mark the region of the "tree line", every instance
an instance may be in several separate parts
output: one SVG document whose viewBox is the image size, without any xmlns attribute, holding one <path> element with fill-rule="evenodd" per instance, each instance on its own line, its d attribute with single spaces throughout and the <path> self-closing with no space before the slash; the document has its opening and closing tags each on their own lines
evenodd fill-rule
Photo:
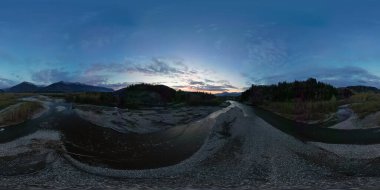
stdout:
<svg viewBox="0 0 380 190">
<path fill-rule="evenodd" d="M 253 85 L 246 91 L 242 93 L 241 97 L 241 101 L 248 102 L 254 104 L 260 104 L 266 101 L 279 102 L 287 102 L 296 100 L 301 101 L 326 101 L 338 96 L 338 90 L 331 85 L 321 82 L 320 82 L 313 78 L 309 78 L 308 80 L 304 81 L 295 81 L 290 83 L 286 82 L 281 82 L 277 84 L 271 85 Z"/>
<path fill-rule="evenodd" d="M 70 94 L 65 94 L 65 99 L 70 102 L 85 104 L 90 104 L 108 106 L 116 106 L 122 108 L 137 108 L 141 106 L 158 106 L 165 105 L 173 103 L 177 104 L 182 103 L 193 106 L 202 105 L 218 105 L 222 102 L 214 95 L 209 93 L 201 92 L 187 92 L 179 90 L 177 91 L 167 86 L 163 85 L 158 85 L 148 84 L 142 83 L 144 84 L 135 84 L 114 92 L 93 92 Z"/>
</svg>

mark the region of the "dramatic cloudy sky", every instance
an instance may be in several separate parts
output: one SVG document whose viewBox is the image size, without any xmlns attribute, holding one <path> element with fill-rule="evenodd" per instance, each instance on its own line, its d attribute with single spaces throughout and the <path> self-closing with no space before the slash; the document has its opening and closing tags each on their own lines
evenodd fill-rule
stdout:
<svg viewBox="0 0 380 190">
<path fill-rule="evenodd" d="M 374 0 L 158 0 L 109 0 L 105 1 L 83 0 L 0 0 L 0 87 L 6 87 L 22 81 L 28 81 L 43 85 L 59 81 L 79 82 L 110 87 L 117 89 L 132 83 L 146 82 L 164 84 L 176 88 L 217 92 L 222 91 L 240 91 L 251 84 L 269 84 L 285 80 L 289 81 L 314 77 L 338 86 L 363 84 L 380 87 L 380 1 Z"/>
</svg>

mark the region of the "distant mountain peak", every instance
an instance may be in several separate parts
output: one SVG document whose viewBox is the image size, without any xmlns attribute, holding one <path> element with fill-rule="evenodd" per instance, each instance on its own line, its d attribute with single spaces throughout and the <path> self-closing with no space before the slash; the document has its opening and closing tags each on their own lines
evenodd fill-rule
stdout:
<svg viewBox="0 0 380 190">
<path fill-rule="evenodd" d="M 72 84 L 72 82 L 60 81 L 52 84 L 68 84 L 66 85 L 71 84 Z"/>
<path fill-rule="evenodd" d="M 35 84 L 27 81 L 23 81 L 23 82 L 19 84 L 24 84 L 35 85 Z"/>
<path fill-rule="evenodd" d="M 84 84 L 77 82 L 70 82 L 60 81 L 40 89 L 39 91 L 42 92 L 64 92 L 62 93 L 69 92 L 113 92 L 113 89 L 111 89 L 103 87 L 95 86 Z"/>
<path fill-rule="evenodd" d="M 12 87 L 6 90 L 9 92 L 20 93 L 26 92 L 24 93 L 35 92 L 40 88 L 38 86 L 32 83 L 25 81 Z"/>
<path fill-rule="evenodd" d="M 30 82 L 25 81 L 14 86 L 4 90 L 3 91 L 15 93 L 22 93 L 43 92 L 55 92 L 59 93 L 76 92 L 113 92 L 113 89 L 102 87 L 89 85 L 77 82 L 69 82 L 61 81 L 51 84 L 47 86 L 38 86 Z"/>
</svg>

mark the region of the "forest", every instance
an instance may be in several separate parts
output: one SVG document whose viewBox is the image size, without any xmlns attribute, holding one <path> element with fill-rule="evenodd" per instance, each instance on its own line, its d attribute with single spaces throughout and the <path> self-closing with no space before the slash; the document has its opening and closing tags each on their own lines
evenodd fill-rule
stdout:
<svg viewBox="0 0 380 190">
<path fill-rule="evenodd" d="M 304 81 L 296 81 L 291 83 L 285 82 L 281 82 L 275 85 L 253 85 L 246 91 L 242 93 L 241 97 L 241 101 L 246 102 L 253 104 L 260 104 L 266 101 L 279 102 L 287 102 L 296 100 L 301 101 L 326 101 L 330 99 L 339 95 L 337 89 L 331 85 L 321 82 L 320 82 L 313 78 L 309 78 L 308 80 Z"/>
</svg>

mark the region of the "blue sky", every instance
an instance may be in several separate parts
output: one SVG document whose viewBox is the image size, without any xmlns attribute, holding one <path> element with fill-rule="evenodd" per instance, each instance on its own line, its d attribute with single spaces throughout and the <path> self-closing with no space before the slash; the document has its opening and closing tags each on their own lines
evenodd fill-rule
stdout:
<svg viewBox="0 0 380 190">
<path fill-rule="evenodd" d="M 135 0 L 82 1 L 72 0 L 1 0 L 0 5 L 0 88 L 7 87 L 22 81 L 28 81 L 43 85 L 59 81 L 79 82 L 115 88 L 120 88 L 130 84 L 143 82 L 164 84 L 178 89 L 210 91 L 214 92 L 227 91 L 240 91 L 252 84 L 268 84 L 284 81 L 300 80 L 312 77 L 338 86 L 355 85 L 368 85 L 380 87 L 380 2 L 375 0 L 236 0 Z"/>
</svg>

